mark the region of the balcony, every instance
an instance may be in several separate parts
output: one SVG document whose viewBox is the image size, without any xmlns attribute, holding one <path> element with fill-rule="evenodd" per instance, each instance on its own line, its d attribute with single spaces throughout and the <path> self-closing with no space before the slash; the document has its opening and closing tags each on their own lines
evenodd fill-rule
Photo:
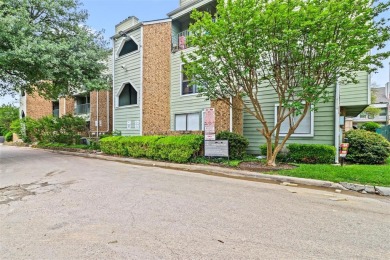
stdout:
<svg viewBox="0 0 390 260">
<path fill-rule="evenodd" d="M 90 112 L 90 104 L 88 103 L 84 103 L 86 104 L 81 104 L 76 106 L 74 112 L 75 115 L 82 115 L 89 114 Z"/>
<path fill-rule="evenodd" d="M 190 34 L 188 30 L 185 30 L 177 34 L 172 37 L 172 51 L 184 50 L 185 49 L 189 47 L 187 41 L 188 37 Z"/>
</svg>

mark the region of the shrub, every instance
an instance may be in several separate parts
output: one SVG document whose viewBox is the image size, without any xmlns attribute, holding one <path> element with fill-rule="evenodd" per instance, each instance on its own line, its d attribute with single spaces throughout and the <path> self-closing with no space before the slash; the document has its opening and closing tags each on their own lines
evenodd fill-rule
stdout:
<svg viewBox="0 0 390 260">
<path fill-rule="evenodd" d="M 34 135 L 37 141 L 42 142 L 62 143 L 67 144 L 78 144 L 82 133 L 86 132 L 86 121 L 79 117 L 75 117 L 71 115 L 66 115 L 59 118 L 51 116 L 47 116 L 37 120 L 37 125 L 35 130 Z"/>
<path fill-rule="evenodd" d="M 315 164 L 326 164 L 333 163 L 336 155 L 336 150 L 334 146 L 317 144 L 289 144 L 287 147 L 289 151 L 287 155 L 288 161 L 300 163 Z"/>
<path fill-rule="evenodd" d="M 222 131 L 217 134 L 216 139 L 219 140 L 228 140 L 229 142 L 229 157 L 232 159 L 242 159 L 246 154 L 246 150 L 248 147 L 249 143 L 248 139 L 241 135 L 234 133 L 226 131 Z"/>
<path fill-rule="evenodd" d="M 365 130 L 372 132 L 376 132 L 376 128 L 377 129 L 381 127 L 381 125 L 375 122 L 367 122 L 363 124 L 360 128 L 360 129 Z"/>
<path fill-rule="evenodd" d="M 129 137 L 117 136 L 107 137 L 100 140 L 100 148 L 104 153 L 118 155 L 134 157 L 143 157 L 152 159 L 165 160 L 182 163 L 188 161 L 192 156 L 196 156 L 200 151 L 203 140 L 203 136 L 199 135 L 184 135 L 180 136 L 169 136 L 165 137 L 159 136 L 127 136 Z"/>
<path fill-rule="evenodd" d="M 107 154 L 118 155 L 126 155 L 126 153 L 121 141 L 124 137 L 120 136 L 112 136 L 110 137 L 106 137 L 101 139 L 100 142 L 100 150 Z"/>
<path fill-rule="evenodd" d="M 4 137 L 5 139 L 5 141 L 10 142 L 13 140 L 13 133 L 11 132 L 7 132 Z"/>
<path fill-rule="evenodd" d="M 390 155 L 390 143 L 382 136 L 378 134 L 369 131 L 363 130 L 351 130 L 346 133 L 346 138 L 348 138 L 349 146 L 348 153 L 346 159 L 351 162 L 355 163 L 364 164 L 383 164 Z"/>
<path fill-rule="evenodd" d="M 202 135 L 182 135 L 178 136 L 167 136 L 160 139 L 156 142 L 153 148 L 153 158 L 156 159 L 167 160 L 175 162 L 182 163 L 189 161 L 190 157 L 195 157 L 198 155 L 204 140 Z"/>
<path fill-rule="evenodd" d="M 17 134 L 23 141 L 27 143 L 31 142 L 35 140 L 34 135 L 36 131 L 37 125 L 37 120 L 27 117 L 23 119 L 17 119 L 12 122 L 10 127 L 12 132 Z"/>
</svg>

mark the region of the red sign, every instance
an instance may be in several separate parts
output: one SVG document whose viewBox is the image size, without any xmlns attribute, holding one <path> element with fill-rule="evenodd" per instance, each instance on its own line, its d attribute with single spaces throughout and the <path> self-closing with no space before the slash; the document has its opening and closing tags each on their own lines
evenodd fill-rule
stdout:
<svg viewBox="0 0 390 260">
<path fill-rule="evenodd" d="M 206 108 L 205 111 L 204 125 L 205 133 L 205 140 L 215 140 L 215 109 L 213 108 Z"/>
<path fill-rule="evenodd" d="M 341 143 L 340 148 L 340 157 L 345 158 L 347 155 L 348 151 L 349 143 Z"/>
</svg>

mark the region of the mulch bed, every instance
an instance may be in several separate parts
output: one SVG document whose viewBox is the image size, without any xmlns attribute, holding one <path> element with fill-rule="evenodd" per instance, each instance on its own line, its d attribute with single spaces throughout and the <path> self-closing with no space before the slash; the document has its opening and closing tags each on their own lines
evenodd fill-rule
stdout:
<svg viewBox="0 0 390 260">
<path fill-rule="evenodd" d="M 269 172 L 273 171 L 286 170 L 296 168 L 296 166 L 288 164 L 276 164 L 278 165 L 274 167 L 270 166 L 266 166 L 264 163 L 258 162 L 241 162 L 238 168 L 244 170 L 260 172 Z"/>
</svg>

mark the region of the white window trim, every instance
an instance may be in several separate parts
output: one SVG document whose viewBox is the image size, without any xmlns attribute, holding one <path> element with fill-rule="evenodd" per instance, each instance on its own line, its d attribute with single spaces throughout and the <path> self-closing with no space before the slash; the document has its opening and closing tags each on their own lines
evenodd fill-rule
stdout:
<svg viewBox="0 0 390 260">
<path fill-rule="evenodd" d="M 128 37 L 124 37 L 121 41 L 118 49 L 117 50 L 115 54 L 115 58 L 116 60 L 119 59 L 126 57 L 130 55 L 135 54 L 140 52 L 141 46 L 132 36 L 126 36 Z M 119 55 L 123 47 L 123 46 L 127 40 L 128 40 L 131 39 L 137 44 L 138 48 L 137 50 L 124 55 L 120 56 Z"/>
<path fill-rule="evenodd" d="M 199 92 L 190 94 L 183 94 L 182 91 L 182 82 L 183 84 L 182 77 L 182 70 L 184 63 L 181 63 L 180 66 L 179 70 L 180 72 L 180 87 L 179 92 L 180 90 L 180 96 L 184 97 L 191 96 L 196 96 L 200 93 Z"/>
<path fill-rule="evenodd" d="M 127 108 L 132 107 L 139 107 L 140 101 L 139 92 L 135 86 L 129 81 L 128 81 L 124 83 L 123 83 L 115 95 L 115 109 Z M 126 84 L 130 84 L 134 89 L 137 93 L 137 104 L 123 106 L 119 106 L 119 97 L 123 89 Z"/>
<path fill-rule="evenodd" d="M 312 104 L 310 110 L 310 111 L 307 112 L 311 114 L 310 131 L 310 133 L 306 134 L 295 133 L 291 134 L 291 137 L 314 137 L 314 109 L 313 111 L 314 106 Z M 276 118 L 277 114 L 277 110 L 279 106 L 279 104 L 275 104 L 274 113 L 274 125 L 275 127 L 277 122 Z M 279 136 L 283 136 L 282 137 L 287 135 L 287 133 L 279 133 Z M 288 120 L 287 118 L 284 120 Z"/>
</svg>

